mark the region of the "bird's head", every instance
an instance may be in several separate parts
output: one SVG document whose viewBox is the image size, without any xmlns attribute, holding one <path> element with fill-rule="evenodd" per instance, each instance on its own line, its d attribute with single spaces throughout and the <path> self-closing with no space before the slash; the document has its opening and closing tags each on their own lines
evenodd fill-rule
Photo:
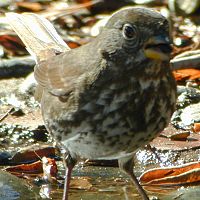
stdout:
<svg viewBox="0 0 200 200">
<path fill-rule="evenodd" d="M 111 59 L 116 55 L 119 59 L 123 53 L 137 57 L 137 59 L 151 59 L 161 61 L 169 61 L 171 50 L 168 22 L 166 18 L 156 11 L 145 8 L 134 7 L 130 8 L 127 8 L 114 13 L 108 21 L 103 30 L 100 37 L 105 38 L 101 41 L 104 41 L 105 51 Z"/>
</svg>

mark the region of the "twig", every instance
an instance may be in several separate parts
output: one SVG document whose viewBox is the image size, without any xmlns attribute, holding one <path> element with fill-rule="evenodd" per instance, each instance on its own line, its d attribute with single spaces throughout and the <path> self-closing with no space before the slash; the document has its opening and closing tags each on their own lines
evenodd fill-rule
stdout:
<svg viewBox="0 0 200 200">
<path fill-rule="evenodd" d="M 14 111 L 14 107 L 10 108 L 5 114 L 2 114 L 4 115 L 0 117 L 0 122 L 2 122 L 8 115 Z"/>
</svg>

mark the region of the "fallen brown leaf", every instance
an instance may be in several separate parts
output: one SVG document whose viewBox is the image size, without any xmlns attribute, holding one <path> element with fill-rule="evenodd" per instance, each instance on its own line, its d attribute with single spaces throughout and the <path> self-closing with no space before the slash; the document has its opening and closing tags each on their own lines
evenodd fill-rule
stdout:
<svg viewBox="0 0 200 200">
<path fill-rule="evenodd" d="M 196 183 L 200 181 L 200 162 L 194 162 L 190 163 L 174 167 L 160 168 L 152 169 L 147 171 L 143 174 L 141 175 L 140 180 L 141 183 L 146 186 L 177 186 L 177 185 L 181 186 L 187 184 Z"/>
<path fill-rule="evenodd" d="M 6 49 L 9 54 L 14 55 L 19 55 L 23 54 L 21 55 L 27 54 L 27 50 L 26 50 L 24 45 L 17 35 L 13 33 L 8 33 L 6 32 L 4 33 L 5 32 L 1 33 L 0 38 L 0 44 Z"/>
<path fill-rule="evenodd" d="M 200 70 L 198 69 L 179 69 L 181 70 L 177 70 L 173 72 L 174 76 L 177 81 L 183 81 L 187 79 L 192 80 L 194 80 L 200 78 Z"/>
<path fill-rule="evenodd" d="M 175 134 L 170 137 L 171 140 L 180 141 L 186 141 L 190 135 L 190 132 L 186 131 L 182 132 Z"/>
<path fill-rule="evenodd" d="M 145 173 L 141 175 L 140 180 L 141 184 L 146 188 L 144 189 L 153 192 L 157 192 L 166 193 L 170 190 L 174 190 L 182 186 L 189 185 L 198 185 L 200 182 L 200 163 L 198 162 L 192 162 L 194 163 L 190 163 L 183 165 L 175 167 L 161 168 L 154 169 L 146 171 Z"/>
<path fill-rule="evenodd" d="M 200 135 L 198 134 L 190 134 L 190 132 L 174 128 L 170 123 L 169 126 L 162 131 L 159 137 L 155 138 L 150 144 L 151 147 L 161 151 L 169 150 L 174 151 L 185 151 L 189 149 L 195 149 L 200 147 Z"/>
<path fill-rule="evenodd" d="M 88 177 L 79 177 L 72 179 L 70 182 L 70 188 L 82 190 L 88 190 L 92 188 L 92 184 L 90 182 L 90 178 Z"/>
<path fill-rule="evenodd" d="M 193 130 L 195 133 L 199 133 L 200 131 L 200 123 L 194 123 Z"/>
<path fill-rule="evenodd" d="M 33 162 L 37 160 L 39 160 L 43 157 L 55 157 L 55 148 L 53 147 L 48 146 L 44 145 L 44 146 L 37 147 L 31 146 L 28 148 L 27 148 L 20 152 L 16 153 L 10 161 L 12 164 L 27 163 Z M 35 149 L 38 148 L 40 149 Z"/>
<path fill-rule="evenodd" d="M 44 6 L 41 4 L 37 2 L 16 2 L 16 5 L 20 8 L 18 9 L 34 12 L 38 12 L 42 10 L 44 10 Z"/>
<path fill-rule="evenodd" d="M 24 164 L 13 166 L 8 167 L 4 169 L 5 171 L 9 172 L 14 175 L 20 177 L 36 177 L 39 175 L 43 176 L 44 179 L 50 181 L 48 182 L 52 182 L 56 180 L 57 172 L 57 166 L 55 161 L 56 160 L 44 157 L 43 156 L 42 160 L 29 164 Z"/>
<path fill-rule="evenodd" d="M 15 175 L 20 176 L 22 174 L 39 174 L 43 173 L 42 162 L 40 161 L 35 162 L 30 164 L 23 164 L 9 167 L 5 168 L 5 171 L 9 172 Z"/>
</svg>

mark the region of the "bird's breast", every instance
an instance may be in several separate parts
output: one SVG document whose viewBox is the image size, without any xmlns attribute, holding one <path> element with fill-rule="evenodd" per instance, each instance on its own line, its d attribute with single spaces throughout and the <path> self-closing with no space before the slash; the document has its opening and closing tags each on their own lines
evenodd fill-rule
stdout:
<svg viewBox="0 0 200 200">
<path fill-rule="evenodd" d="M 135 151 L 139 147 L 143 146 L 154 138 L 158 133 L 162 131 L 169 122 L 174 109 L 176 98 L 176 94 L 174 82 L 170 74 L 167 75 L 163 74 L 158 77 L 140 78 L 133 76 L 129 78 L 126 78 L 101 85 L 88 91 L 86 97 L 81 98 L 77 109 L 70 118 L 70 113 L 68 109 L 63 107 L 59 117 L 48 117 L 46 120 L 49 128 L 54 136 L 73 154 L 73 152 L 79 156 L 92 159 L 116 158 Z"/>
</svg>

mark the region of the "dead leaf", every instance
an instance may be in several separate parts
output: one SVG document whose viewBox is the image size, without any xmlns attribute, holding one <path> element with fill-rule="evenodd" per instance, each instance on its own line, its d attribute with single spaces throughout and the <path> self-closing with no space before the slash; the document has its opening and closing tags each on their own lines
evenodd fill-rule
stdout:
<svg viewBox="0 0 200 200">
<path fill-rule="evenodd" d="M 15 176 L 20 176 L 22 174 L 27 174 L 31 175 L 30 174 L 34 175 L 37 174 L 37 175 L 43 173 L 42 162 L 40 161 L 35 162 L 30 164 L 23 164 L 9 167 L 5 168 L 5 171 L 10 172 L 12 174 L 17 175 Z"/>
<path fill-rule="evenodd" d="M 18 9 L 34 12 L 38 12 L 44 10 L 44 6 L 41 4 L 37 2 L 16 2 L 16 5 L 20 8 Z"/>
<path fill-rule="evenodd" d="M 196 134 L 190 134 L 189 131 L 185 131 L 178 129 L 174 128 L 170 123 L 169 126 L 162 131 L 159 137 L 155 138 L 150 144 L 151 147 L 156 149 L 157 150 L 164 151 L 168 150 L 175 151 L 185 151 L 189 149 L 195 149 L 200 147 L 200 135 Z"/>
<path fill-rule="evenodd" d="M 186 141 L 190 135 L 190 132 L 189 131 L 186 131 L 182 132 L 175 134 L 170 137 L 171 140 L 180 141 Z"/>
<path fill-rule="evenodd" d="M 24 164 L 8 167 L 4 169 L 5 171 L 9 172 L 14 175 L 20 177 L 35 177 L 39 175 L 43 174 L 43 176 L 44 180 L 48 180 L 50 182 L 54 182 L 56 181 L 57 171 L 57 166 L 55 160 L 53 159 L 48 158 L 44 157 L 43 159 L 33 163 L 29 164 Z"/>
<path fill-rule="evenodd" d="M 73 179 L 71 179 L 70 184 L 70 188 L 82 190 L 88 190 L 92 188 L 92 184 L 90 182 L 90 178 L 88 177 L 77 177 Z"/>
<path fill-rule="evenodd" d="M 10 163 L 15 164 L 24 163 L 28 163 L 33 162 L 37 160 L 39 160 L 43 157 L 55 157 L 55 148 L 53 147 L 48 146 L 44 145 L 42 148 L 42 146 L 38 147 L 33 146 L 29 146 L 29 148 L 24 149 L 23 153 L 22 151 L 15 154 L 10 161 Z M 40 149 L 37 149 L 38 148 Z"/>
<path fill-rule="evenodd" d="M 80 46 L 81 46 L 78 42 L 70 41 L 65 42 L 67 43 L 67 44 L 70 48 L 71 49 L 76 48 Z"/>
<path fill-rule="evenodd" d="M 158 137 L 156 138 L 150 143 L 151 147 L 157 149 L 155 150 L 165 151 L 169 150 L 174 151 L 186 151 L 190 149 L 193 149 L 200 148 L 200 135 L 194 134 L 192 134 L 192 136 L 187 138 L 187 140 L 185 141 L 180 141 L 172 140 L 168 138 Z"/>
<path fill-rule="evenodd" d="M 195 133 L 199 133 L 200 131 L 200 123 L 194 123 L 193 130 Z"/>
<path fill-rule="evenodd" d="M 187 164 L 174 167 L 160 168 L 158 168 L 146 171 L 145 173 L 141 175 L 140 180 L 141 183 L 146 186 L 150 185 L 153 186 L 167 186 L 182 185 L 194 183 L 200 181 L 200 162 L 193 162 Z"/>
<path fill-rule="evenodd" d="M 183 81 L 187 79 L 192 80 L 194 80 L 200 78 L 200 70 L 198 69 L 181 69 L 179 70 L 173 71 L 174 76 L 177 81 Z"/>
<path fill-rule="evenodd" d="M 76 2 L 80 4 L 85 3 L 91 2 L 91 0 L 76 0 Z"/>
<path fill-rule="evenodd" d="M 15 33 L 11 33 L 3 32 L 2 34 L 1 32 L 0 39 L 0 44 L 12 55 L 23 55 L 28 53 L 27 50 L 26 50 L 24 45 L 17 35 Z"/>
</svg>

